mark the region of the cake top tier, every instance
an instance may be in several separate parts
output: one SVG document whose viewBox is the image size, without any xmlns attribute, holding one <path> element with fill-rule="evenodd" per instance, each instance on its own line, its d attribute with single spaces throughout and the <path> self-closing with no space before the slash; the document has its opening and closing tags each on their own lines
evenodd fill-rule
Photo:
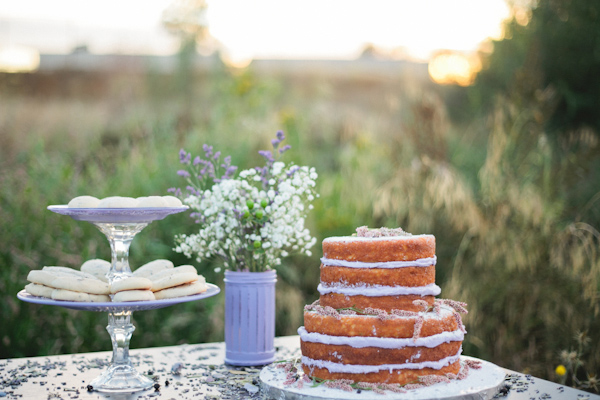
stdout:
<svg viewBox="0 0 600 400">
<path fill-rule="evenodd" d="M 392 236 L 377 236 L 373 235 L 365 236 L 354 236 L 330 237 L 323 240 L 322 245 L 324 258 L 350 261 L 373 262 L 402 261 L 412 261 L 427 258 L 431 258 L 435 256 L 435 237 L 432 235 L 420 235 L 402 234 L 395 230 L 387 230 L 387 232 L 391 232 L 395 231 L 399 234 Z M 360 232 L 360 227 L 356 232 Z M 378 232 L 386 231 L 382 229 Z"/>
</svg>

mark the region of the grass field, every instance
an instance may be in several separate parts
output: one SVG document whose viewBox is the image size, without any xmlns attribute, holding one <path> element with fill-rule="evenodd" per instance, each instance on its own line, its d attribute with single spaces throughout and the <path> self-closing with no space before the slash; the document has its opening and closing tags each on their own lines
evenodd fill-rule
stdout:
<svg viewBox="0 0 600 400">
<path fill-rule="evenodd" d="M 352 234 L 359 225 L 399 227 L 413 233 L 433 233 L 437 240 L 437 281 L 444 297 L 469 303 L 464 353 L 551 380 L 560 380 L 553 372 L 558 364 L 585 362 L 577 375 L 582 381 L 600 370 L 600 232 L 598 144 L 583 131 L 558 144 L 547 141 L 534 110 L 522 109 L 500 99 L 493 113 L 455 120 L 449 116 L 448 91 L 406 78 L 264 77 L 218 70 L 208 74 L 170 77 L 153 74 L 94 76 L 73 73 L 56 76 L 3 75 L 0 80 L 0 285 L 1 301 L 0 358 L 108 350 L 107 315 L 20 303 L 15 294 L 24 287 L 28 271 L 47 265 L 78 266 L 88 258 L 110 258 L 107 240 L 94 226 L 48 212 L 45 208 L 83 194 L 137 196 L 166 194 L 169 187 L 185 185 L 176 174 L 180 147 L 197 154 L 205 142 L 232 156 L 233 163 L 247 168 L 262 162 L 256 151 L 267 147 L 276 130 L 284 130 L 293 149 L 285 155 L 298 164 L 314 166 L 319 174 L 318 189 L 320 196 L 308 224 L 318 241 L 312 257 L 295 257 L 283 262 L 277 285 L 277 335 L 293 335 L 302 323 L 302 306 L 318 298 L 320 241 L 327 236 Z M 131 348 L 223 340 L 223 295 L 206 300 L 134 314 L 136 328 Z M 191 218 L 181 214 L 150 224 L 134 241 L 129 256 L 133 268 L 155 258 L 169 258 L 177 264 L 194 263 L 173 251 L 173 235 L 195 230 Z M 209 281 L 222 286 L 222 277 L 212 272 L 217 262 L 197 266 Z"/>
</svg>

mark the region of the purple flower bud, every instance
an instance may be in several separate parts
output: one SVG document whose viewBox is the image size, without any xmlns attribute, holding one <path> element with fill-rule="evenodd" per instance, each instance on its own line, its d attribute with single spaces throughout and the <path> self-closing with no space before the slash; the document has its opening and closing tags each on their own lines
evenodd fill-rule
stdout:
<svg viewBox="0 0 600 400">
<path fill-rule="evenodd" d="M 279 146 L 280 141 L 276 139 L 272 139 L 274 140 L 271 140 L 271 143 L 275 150 L 276 148 L 277 150 L 278 144 Z"/>
<path fill-rule="evenodd" d="M 292 166 L 289 171 L 288 170 L 287 176 L 290 177 L 301 168 L 298 166 Z"/>
<path fill-rule="evenodd" d="M 206 144 L 204 144 L 203 147 L 204 153 L 205 151 L 205 156 L 206 158 L 210 158 L 212 155 L 213 147 Z"/>
<path fill-rule="evenodd" d="M 219 156 L 220 158 L 221 153 L 222 152 L 218 151 L 214 154 L 213 158 L 214 160 L 218 160 Z"/>
<path fill-rule="evenodd" d="M 265 150 L 260 150 L 258 153 L 262 156 L 268 161 L 274 161 L 273 156 L 271 151 Z"/>
<path fill-rule="evenodd" d="M 191 158 L 191 154 L 186 153 L 184 149 L 180 149 L 179 154 L 180 163 L 185 164 L 189 163 Z"/>
<path fill-rule="evenodd" d="M 194 159 L 193 164 L 195 166 L 201 163 L 202 161 L 202 159 L 198 156 L 197 155 Z"/>
<path fill-rule="evenodd" d="M 286 151 L 290 149 L 292 147 L 289 145 L 285 145 L 285 146 L 280 149 L 279 148 L 279 153 L 282 154 Z"/>
<path fill-rule="evenodd" d="M 181 170 L 177 171 L 177 173 L 178 175 L 186 178 L 190 177 L 190 173 L 188 171 L 184 170 Z"/>
<path fill-rule="evenodd" d="M 276 134 L 277 138 L 280 142 L 284 140 L 285 138 L 284 132 L 281 130 L 279 130 Z"/>
<path fill-rule="evenodd" d="M 209 177 L 214 180 L 216 176 L 215 175 L 214 165 L 211 163 L 210 162 L 207 166 L 208 168 L 207 172 Z"/>
<path fill-rule="evenodd" d="M 237 169 L 237 166 L 228 166 L 225 172 L 225 176 L 229 178 L 234 174 Z"/>
<path fill-rule="evenodd" d="M 231 156 L 227 156 L 224 158 L 224 162 L 226 165 L 230 165 L 231 163 Z"/>
<path fill-rule="evenodd" d="M 166 191 L 169 193 L 173 193 L 173 195 L 177 197 L 180 196 L 181 196 L 182 192 L 180 188 L 170 188 Z"/>
</svg>

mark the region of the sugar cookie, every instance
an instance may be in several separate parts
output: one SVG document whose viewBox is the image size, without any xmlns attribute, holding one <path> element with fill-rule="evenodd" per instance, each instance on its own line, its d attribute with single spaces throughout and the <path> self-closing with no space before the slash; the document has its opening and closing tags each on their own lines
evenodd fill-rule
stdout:
<svg viewBox="0 0 600 400">
<path fill-rule="evenodd" d="M 81 265 L 80 270 L 84 272 L 94 276 L 104 282 L 108 282 L 108 278 L 107 275 L 111 267 L 111 263 L 105 260 L 99 259 L 91 259 L 86 261 Z"/>
<path fill-rule="evenodd" d="M 174 264 L 170 260 L 162 259 L 158 259 L 147 263 L 138 268 L 133 272 L 133 276 L 148 277 L 160 271 L 167 269 L 174 269 Z"/>
<path fill-rule="evenodd" d="M 108 284 L 97 279 L 93 279 L 73 276 L 58 276 L 48 285 L 57 289 L 62 289 L 92 294 L 109 294 L 110 292 Z"/>
<path fill-rule="evenodd" d="M 50 287 L 33 283 L 28 283 L 25 287 L 26 292 L 34 296 L 49 298 L 51 298 L 52 292 L 54 289 Z"/>
<path fill-rule="evenodd" d="M 168 288 L 196 281 L 199 277 L 197 273 L 185 272 L 181 272 L 161 277 L 156 280 L 152 279 L 152 291 L 154 292 Z"/>
<path fill-rule="evenodd" d="M 107 197 L 100 200 L 97 207 L 100 208 L 133 208 L 137 207 L 138 203 L 137 199 L 129 197 L 113 196 L 111 197 Z"/>
<path fill-rule="evenodd" d="M 153 208 L 160 207 L 162 208 L 167 207 L 167 203 L 165 199 L 163 197 L 159 196 L 150 196 L 146 197 L 138 197 L 137 199 L 138 203 L 138 207 L 143 208 Z"/>
<path fill-rule="evenodd" d="M 149 278 L 154 281 L 166 276 L 179 273 L 192 273 L 197 274 L 197 271 L 195 267 L 191 265 L 184 265 L 176 267 L 175 267 L 171 269 L 167 269 L 165 270 L 159 271 L 150 276 Z"/>
<path fill-rule="evenodd" d="M 91 196 L 84 195 L 84 196 L 75 197 L 68 203 L 68 207 L 71 208 L 94 208 L 98 207 L 100 200 L 95 197 Z"/>
<path fill-rule="evenodd" d="M 180 199 L 174 196 L 166 195 L 168 196 L 162 196 L 166 203 L 166 206 L 169 207 L 182 207 L 183 204 L 182 203 Z"/>
<path fill-rule="evenodd" d="M 111 302 L 109 295 L 100 295 L 74 291 L 63 289 L 54 289 L 51 294 L 51 298 L 55 300 L 59 300 L 81 302 Z"/>
<path fill-rule="evenodd" d="M 55 271 L 53 272 L 41 270 L 32 270 L 28 273 L 27 280 L 30 282 L 38 284 L 47 286 L 51 286 L 52 282 L 59 276 L 70 276 L 63 272 L 59 272 Z"/>
<path fill-rule="evenodd" d="M 155 300 L 155 296 L 151 290 L 128 290 L 124 291 L 121 291 L 113 295 L 112 302 L 121 302 L 142 301 L 150 301 Z"/>
<path fill-rule="evenodd" d="M 41 270 L 53 273 L 64 274 L 70 276 L 74 276 L 83 277 L 91 279 L 97 279 L 94 275 L 82 271 L 67 267 L 57 266 L 44 266 Z"/>
<path fill-rule="evenodd" d="M 150 279 L 142 277 L 126 277 L 128 278 L 121 279 L 115 282 L 110 285 L 110 289 L 113 294 L 118 292 L 132 290 L 150 290 L 152 287 L 152 282 Z"/>
<path fill-rule="evenodd" d="M 198 280 L 193 282 L 161 290 L 154 293 L 156 300 L 168 299 L 198 294 L 205 292 L 207 288 L 204 277 L 200 276 Z"/>
</svg>

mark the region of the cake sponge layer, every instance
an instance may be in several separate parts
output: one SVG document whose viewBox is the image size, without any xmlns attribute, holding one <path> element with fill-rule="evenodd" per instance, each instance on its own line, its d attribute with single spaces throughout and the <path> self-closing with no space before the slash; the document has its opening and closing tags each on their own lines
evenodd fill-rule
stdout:
<svg viewBox="0 0 600 400">
<path fill-rule="evenodd" d="M 373 262 L 406 261 L 412 261 L 425 258 L 430 258 L 435 256 L 435 237 L 432 235 L 417 235 L 413 236 L 401 236 L 374 238 L 355 237 L 351 236 L 345 237 L 333 237 L 325 239 L 322 243 L 323 254 L 324 258 L 350 261 Z"/>
<path fill-rule="evenodd" d="M 320 272 L 320 279 L 321 283 L 341 283 L 347 285 L 359 285 L 363 284 L 370 285 L 376 285 L 399 286 L 413 287 L 424 286 L 435 283 L 435 265 L 424 267 L 411 267 L 387 269 L 388 268 L 354 268 L 331 266 L 325 266 L 321 263 Z"/>
<path fill-rule="evenodd" d="M 360 309 L 371 308 L 380 309 L 386 311 L 400 310 L 413 311 L 422 311 L 422 307 L 412 303 L 416 300 L 424 300 L 429 306 L 433 306 L 436 297 L 429 295 L 424 296 L 416 295 L 381 296 L 377 297 L 358 295 L 352 296 L 336 293 L 327 293 L 320 296 L 319 302 L 321 306 L 328 306 L 337 309 L 354 307 Z"/>
<path fill-rule="evenodd" d="M 404 347 L 393 349 L 373 347 L 356 348 L 346 345 L 334 345 L 311 342 L 306 342 L 301 339 L 301 349 L 303 356 L 316 360 L 328 361 L 336 363 L 356 365 L 375 365 L 428 362 L 429 361 L 436 361 L 456 355 L 461 349 L 462 341 L 456 341 L 444 343 L 432 348 L 424 347 Z"/>
<path fill-rule="evenodd" d="M 418 336 L 425 337 L 447 332 L 451 332 L 461 328 L 453 312 L 444 309 L 440 314 L 431 312 L 427 313 L 419 313 L 414 316 L 402 317 L 394 316 L 384 319 L 371 315 L 325 315 L 318 312 L 304 311 L 304 325 L 307 332 L 312 332 L 335 336 L 350 336 L 400 338 L 414 338 L 416 330 L 414 325 L 418 324 Z"/>
</svg>

